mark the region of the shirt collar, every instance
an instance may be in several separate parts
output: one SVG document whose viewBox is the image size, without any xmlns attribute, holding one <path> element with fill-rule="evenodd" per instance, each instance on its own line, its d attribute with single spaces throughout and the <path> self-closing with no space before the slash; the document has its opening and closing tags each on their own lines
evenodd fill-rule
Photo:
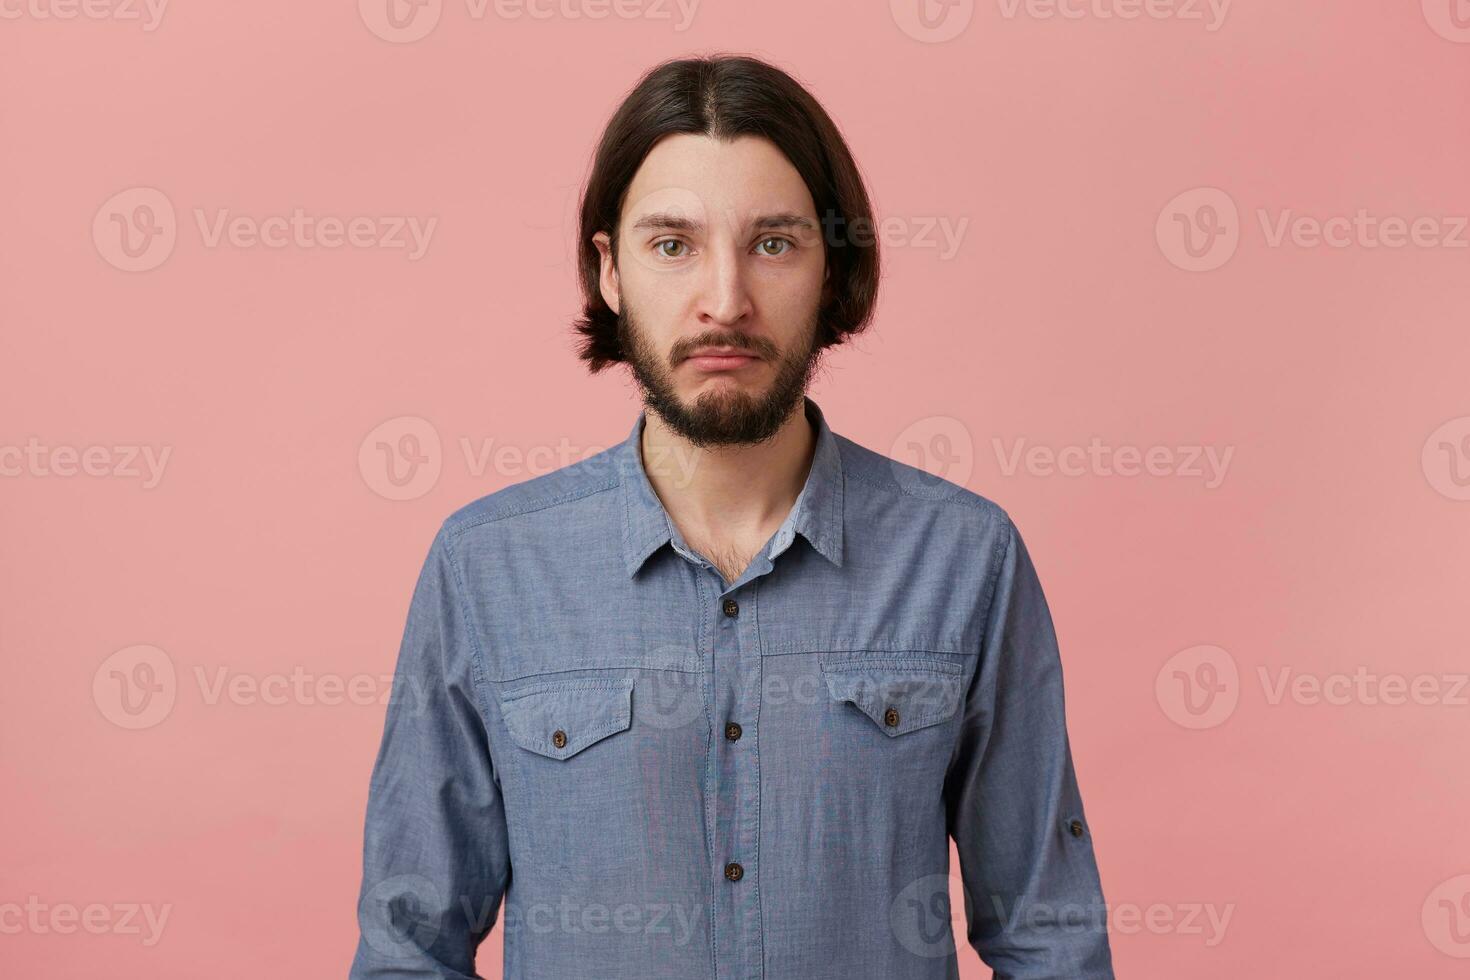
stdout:
<svg viewBox="0 0 1470 980">
<path fill-rule="evenodd" d="M 772 538 L 770 556 L 772 560 L 791 544 L 794 534 L 800 534 L 821 554 L 839 568 L 842 562 L 843 526 L 843 475 L 840 448 L 817 402 L 804 395 L 805 414 L 816 432 L 815 450 L 807 480 L 788 516 Z M 624 504 L 623 545 L 627 570 L 630 578 L 659 547 L 675 538 L 677 531 L 652 486 L 642 465 L 640 448 L 647 412 L 640 411 L 629 435 L 615 450 Z"/>
</svg>

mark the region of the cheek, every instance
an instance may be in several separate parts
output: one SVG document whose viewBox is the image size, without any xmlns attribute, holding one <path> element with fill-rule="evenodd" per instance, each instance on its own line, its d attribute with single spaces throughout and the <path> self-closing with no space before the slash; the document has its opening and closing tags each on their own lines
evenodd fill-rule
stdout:
<svg viewBox="0 0 1470 980">
<path fill-rule="evenodd" d="M 763 318 L 768 318 L 775 324 L 790 325 L 792 334 L 820 305 L 823 287 L 823 267 L 818 263 L 814 269 L 786 270 L 769 273 L 757 279 L 752 288 L 757 308 L 761 310 Z"/>
<path fill-rule="evenodd" d="M 640 270 L 626 270 L 621 282 L 621 294 L 624 315 L 631 313 L 641 334 L 657 349 L 665 349 L 684 320 L 688 308 L 686 292 L 682 286 L 662 276 L 652 276 Z"/>
</svg>

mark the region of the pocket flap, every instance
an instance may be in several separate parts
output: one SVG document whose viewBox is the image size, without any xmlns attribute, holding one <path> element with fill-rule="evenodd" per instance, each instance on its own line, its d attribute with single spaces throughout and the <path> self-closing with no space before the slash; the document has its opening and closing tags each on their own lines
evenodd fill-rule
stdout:
<svg viewBox="0 0 1470 980">
<path fill-rule="evenodd" d="M 865 660 L 823 659 L 819 661 L 832 700 L 851 703 L 891 738 L 944 721 L 954 714 L 961 700 L 961 667 L 957 664 L 906 661 L 902 659 Z"/>
<path fill-rule="evenodd" d="M 503 693 L 500 698 L 503 717 L 511 739 L 520 747 L 548 758 L 564 760 L 602 739 L 630 727 L 633 680 L 629 677 L 617 679 L 571 680 L 538 683 Z"/>
</svg>

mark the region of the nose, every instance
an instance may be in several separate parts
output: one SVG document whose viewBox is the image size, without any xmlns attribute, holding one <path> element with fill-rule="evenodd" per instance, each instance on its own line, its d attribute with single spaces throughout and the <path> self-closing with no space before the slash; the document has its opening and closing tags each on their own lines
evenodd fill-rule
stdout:
<svg viewBox="0 0 1470 980">
<path fill-rule="evenodd" d="M 738 248 L 728 243 L 714 243 L 709 246 L 708 259 L 703 268 L 698 312 L 701 322 L 711 325 L 736 326 L 752 312 L 752 304 Z"/>
</svg>

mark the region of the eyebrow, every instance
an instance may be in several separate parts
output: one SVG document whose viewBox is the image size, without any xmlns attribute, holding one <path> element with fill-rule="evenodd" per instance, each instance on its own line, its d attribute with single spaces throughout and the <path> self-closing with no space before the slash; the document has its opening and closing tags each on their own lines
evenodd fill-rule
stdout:
<svg viewBox="0 0 1470 980">
<path fill-rule="evenodd" d="M 691 232 L 703 231 L 703 223 L 677 214 L 662 212 L 654 212 L 642 216 L 633 223 L 632 229 L 652 229 Z M 752 223 L 754 229 L 763 230 L 782 228 L 793 228 L 814 229 L 815 225 L 811 220 L 795 213 L 778 213 L 759 217 Z"/>
</svg>

